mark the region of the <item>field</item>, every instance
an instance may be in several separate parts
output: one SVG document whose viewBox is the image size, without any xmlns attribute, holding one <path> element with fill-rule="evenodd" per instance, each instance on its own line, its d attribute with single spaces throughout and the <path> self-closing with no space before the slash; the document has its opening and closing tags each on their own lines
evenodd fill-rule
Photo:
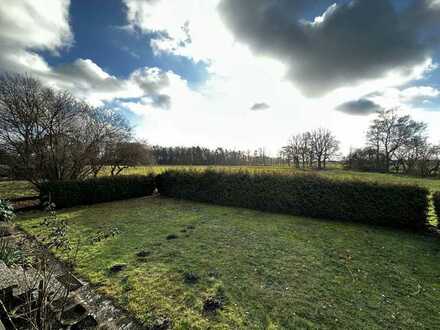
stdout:
<svg viewBox="0 0 440 330">
<path fill-rule="evenodd" d="M 221 207 L 154 197 L 144 198 L 71 209 L 59 212 L 59 217 L 70 224 L 70 237 L 83 245 L 76 268 L 77 272 L 97 286 L 99 291 L 112 297 L 139 319 L 150 325 L 160 318 L 169 318 L 177 329 L 211 329 L 355 328 L 439 328 L 440 322 L 439 241 L 433 237 L 375 227 L 264 213 L 244 209 Z M 47 233 L 38 226 L 45 215 L 36 213 L 20 218 L 19 224 L 25 231 L 41 237 Z M 94 231 L 117 226 L 122 232 L 117 236 L 92 245 L 88 240 Z M 225 305 L 215 313 L 204 312 L 203 305 L 208 297 L 215 297 Z M 108 271 L 111 265 L 124 263 L 128 267 L 116 275 Z M 146 252 L 143 258 L 135 256 L 140 250 Z"/>
</svg>

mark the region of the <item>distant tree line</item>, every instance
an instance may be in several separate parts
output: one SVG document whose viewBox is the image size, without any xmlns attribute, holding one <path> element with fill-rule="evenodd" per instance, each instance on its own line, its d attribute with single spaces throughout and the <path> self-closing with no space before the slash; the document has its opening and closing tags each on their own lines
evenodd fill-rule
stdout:
<svg viewBox="0 0 440 330">
<path fill-rule="evenodd" d="M 26 179 L 38 186 L 47 181 L 76 180 L 98 175 L 104 168 L 109 175 L 117 175 L 130 166 L 161 165 L 197 165 L 264 166 L 285 164 L 298 168 L 308 168 L 325 169 L 329 162 L 338 158 L 339 142 L 330 130 L 323 128 L 316 129 L 292 136 L 277 157 L 269 156 L 263 147 L 252 151 L 231 150 L 224 148 L 211 149 L 199 146 L 187 147 L 174 147 L 150 146 L 144 141 L 137 141 L 133 136 L 131 127 L 119 113 L 106 108 L 97 108 L 75 98 L 69 93 L 44 86 L 39 80 L 25 75 L 2 74 L 0 78 L 0 176 L 11 170 L 14 177 Z M 416 121 L 407 115 L 401 115 L 395 110 L 385 110 L 378 113 L 377 117 L 371 124 L 367 133 L 367 147 L 350 151 L 345 160 L 346 167 L 355 170 L 402 173 L 426 177 L 440 175 L 440 146 L 431 144 L 428 140 L 426 123 Z"/>
<path fill-rule="evenodd" d="M 339 142 L 329 129 L 321 128 L 295 135 L 290 138 L 287 145 L 283 147 L 280 153 L 283 160 L 290 166 L 303 169 L 310 168 L 325 169 L 329 161 L 337 156 L 339 148 Z"/>
<path fill-rule="evenodd" d="M 198 146 L 188 147 L 172 147 L 152 146 L 152 154 L 155 161 L 158 165 L 213 165 L 246 166 L 251 165 L 258 166 L 262 166 L 279 164 L 281 160 L 280 159 L 268 156 L 264 148 L 259 148 L 258 150 L 250 151 L 230 150 L 223 148 L 210 149 L 205 147 Z"/>
<path fill-rule="evenodd" d="M 440 175 L 440 145 L 435 145 L 429 142 L 427 131 L 427 124 L 423 122 L 413 120 L 409 115 L 400 115 L 396 109 L 379 111 L 377 117 L 372 122 L 366 135 L 367 143 L 366 147 L 351 151 L 345 161 L 347 168 L 355 170 L 383 172 L 387 173 L 391 172 L 426 177 Z"/>
</svg>

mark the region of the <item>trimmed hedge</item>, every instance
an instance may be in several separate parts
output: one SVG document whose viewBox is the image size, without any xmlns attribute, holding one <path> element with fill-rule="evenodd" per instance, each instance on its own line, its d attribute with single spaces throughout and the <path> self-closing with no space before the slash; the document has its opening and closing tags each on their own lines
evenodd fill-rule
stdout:
<svg viewBox="0 0 440 330">
<path fill-rule="evenodd" d="M 213 171 L 200 172 L 192 171 L 175 171 L 171 170 L 157 176 L 156 183 L 161 195 L 177 198 L 229 206 L 241 207 L 265 211 L 285 213 L 300 216 L 350 221 L 390 226 L 416 229 L 423 228 L 427 223 L 428 197 L 428 190 L 417 186 L 382 184 L 357 181 L 338 181 L 321 177 L 317 175 L 294 175 L 290 176 L 271 174 L 232 173 Z"/>
<path fill-rule="evenodd" d="M 79 181 L 56 181 L 43 183 L 40 189 L 40 197 L 41 201 L 48 201 L 50 196 L 51 202 L 55 203 L 57 208 L 66 208 L 81 205 L 85 205 L 126 199 L 152 195 L 155 189 L 155 179 L 153 175 L 147 176 L 125 176 L 103 177 L 96 178 Z"/>
<path fill-rule="evenodd" d="M 437 218 L 438 223 L 437 224 L 440 229 L 440 192 L 435 192 L 433 196 L 435 212 L 436 212 Z"/>
</svg>

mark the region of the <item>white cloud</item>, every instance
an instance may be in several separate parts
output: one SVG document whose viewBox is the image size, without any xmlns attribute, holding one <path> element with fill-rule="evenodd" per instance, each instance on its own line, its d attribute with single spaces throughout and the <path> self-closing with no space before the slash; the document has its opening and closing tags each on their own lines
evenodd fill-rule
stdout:
<svg viewBox="0 0 440 330">
<path fill-rule="evenodd" d="M 440 0 L 428 0 L 429 4 L 429 7 L 434 10 L 436 10 L 440 9 Z"/>
<path fill-rule="evenodd" d="M 0 53 L 0 69 L 18 72 L 31 72 L 46 73 L 51 70 L 44 59 L 34 51 L 41 50 L 51 51 L 56 54 L 59 50 L 70 46 L 73 41 L 73 38 L 68 19 L 69 0 L 24 0 L 20 1 L 14 0 L 2 0 L 0 7 L 0 47 L 2 51 Z"/>
<path fill-rule="evenodd" d="M 78 59 L 71 63 L 66 63 L 57 67 L 52 67 L 35 51 L 45 50 L 56 54 L 62 50 L 68 50 L 73 41 L 73 35 L 69 23 L 69 0 L 3 0 L 0 7 L 0 71 L 5 71 L 31 74 L 53 87 L 70 90 L 73 94 L 97 106 L 101 105 L 106 101 L 122 98 L 154 97 L 153 106 L 166 105 L 169 100 L 165 93 L 168 84 L 177 80 L 176 76 L 170 72 L 163 72 L 157 68 L 141 68 L 132 73 L 127 79 L 120 79 L 107 73 L 90 59 Z"/>
<path fill-rule="evenodd" d="M 196 91 L 189 90 L 176 94 L 170 89 L 169 94 L 173 99 L 172 112 L 147 112 L 139 126 L 138 131 L 154 143 L 174 145 L 179 144 L 203 144 L 213 147 L 220 145 L 241 148 L 255 148 L 265 146 L 274 153 L 282 146 L 290 134 L 322 126 L 332 129 L 341 140 L 344 151 L 348 151 L 350 146 L 362 146 L 369 121 L 364 117 L 349 116 L 332 110 L 340 104 L 351 101 L 380 90 L 396 89 L 410 82 L 421 79 L 438 67 L 429 58 L 415 65 L 388 71 L 383 77 L 364 81 L 356 86 L 340 88 L 323 97 L 317 98 L 308 98 L 302 95 L 297 87 L 286 79 L 287 69 L 283 63 L 267 57 L 254 55 L 246 45 L 239 43 L 225 26 L 217 12 L 218 0 L 158 0 L 154 1 L 124 0 L 128 9 L 128 18 L 131 25 L 147 33 L 158 32 L 158 36 L 151 44 L 159 56 L 162 52 L 188 57 L 196 62 L 202 60 L 209 64 L 208 70 L 211 74 L 208 81 Z M 249 106 L 255 103 L 262 99 L 271 106 L 271 111 L 249 111 Z M 316 24 L 325 20 L 325 15 L 331 15 L 332 7 L 315 20 Z"/>
<path fill-rule="evenodd" d="M 131 73 L 127 79 L 120 79 L 105 72 L 99 66 L 89 59 L 78 59 L 75 62 L 63 65 L 55 69 L 47 79 L 54 87 L 59 88 L 67 89 L 71 91 L 77 96 L 84 99 L 97 106 L 101 105 L 106 101 L 110 101 L 120 99 L 139 99 L 137 107 L 133 101 L 126 102 L 120 101 L 124 104 L 130 105 L 128 108 L 133 110 L 138 113 L 143 109 L 161 108 L 165 109 L 170 107 L 172 99 L 169 93 L 175 93 L 182 89 L 188 89 L 187 83 L 179 76 L 170 71 L 164 71 L 156 67 L 146 67 L 140 68 Z"/>
<path fill-rule="evenodd" d="M 434 98 L 439 96 L 440 94 L 440 90 L 434 88 L 429 86 L 415 86 L 417 87 L 412 87 L 405 89 L 400 92 L 401 97 L 406 101 L 412 101 L 417 99 L 430 98 Z"/>
<path fill-rule="evenodd" d="M 405 69 L 391 72 L 379 79 L 366 81 L 355 87 L 347 87 L 336 90 L 324 97 L 311 99 L 302 95 L 297 87 L 286 79 L 287 71 L 286 65 L 274 59 L 253 54 L 247 46 L 238 42 L 222 22 L 217 11 L 218 0 L 124 0 L 127 6 L 127 17 L 132 27 L 148 33 L 155 32 L 158 36 L 150 43 L 159 57 L 163 52 L 188 57 L 195 62 L 202 61 L 207 62 L 209 75 L 207 82 L 195 90 L 189 87 L 186 80 L 172 72 L 166 72 L 158 68 L 140 68 L 124 79 L 111 75 L 90 59 L 85 58 L 53 68 L 35 51 L 48 50 L 55 53 L 69 47 L 73 41 L 68 14 L 69 0 L 35 0 L 21 1 L 3 0 L 0 9 L 0 69 L 31 73 L 58 88 L 65 88 L 98 106 L 109 100 L 139 116 L 137 133 L 154 143 L 165 145 L 187 145 L 200 144 L 212 147 L 221 146 L 249 149 L 265 147 L 274 153 L 283 145 L 291 134 L 322 126 L 332 129 L 343 143 L 344 151 L 348 151 L 349 146 L 362 146 L 368 122 L 365 118 L 349 116 L 331 110 L 338 105 L 380 90 L 384 91 L 383 95 L 376 95 L 379 104 L 408 102 L 416 97 L 431 98 L 437 91 L 429 87 L 399 91 L 398 87 L 421 78 L 436 68 L 431 59 Z M 270 106 L 271 111 L 249 111 L 249 107 L 262 100 Z M 428 118 L 433 126 L 440 121 L 440 114 L 430 113 Z M 16 21 L 11 23 L 10 13 L 15 13 Z M 159 107 L 170 111 L 153 111 Z M 419 117 L 423 117 L 423 112 L 416 109 Z M 322 17 L 315 22 L 326 20 Z"/>
<path fill-rule="evenodd" d="M 163 52 L 185 56 L 191 58 L 195 61 L 206 61 L 212 59 L 222 52 L 224 56 L 229 56 L 224 50 L 224 45 L 233 41 L 232 36 L 227 32 L 219 18 L 217 10 L 216 10 L 219 0 L 192 0 L 178 1 L 172 0 L 166 1 L 156 0 L 152 1 L 134 0 L 124 0 L 127 7 L 127 18 L 132 26 L 135 26 L 146 32 L 157 32 L 160 34 L 151 41 L 151 45 L 158 55 Z"/>
<path fill-rule="evenodd" d="M 403 88 L 405 89 L 393 88 L 387 88 L 380 92 L 372 93 L 369 99 L 379 104 L 385 108 L 400 108 L 408 110 L 414 108 L 414 103 L 419 102 L 428 101 L 436 98 L 440 96 L 440 90 L 434 88 L 430 86 L 412 86 L 414 87 Z"/>
<path fill-rule="evenodd" d="M 58 48 L 63 47 L 72 42 L 72 35 L 68 21 L 68 11 L 70 0 L 19 0 L 3 0 L 0 9 L 0 38 L 2 45 L 7 45 L 24 49 L 32 49 L 56 51 Z"/>
</svg>

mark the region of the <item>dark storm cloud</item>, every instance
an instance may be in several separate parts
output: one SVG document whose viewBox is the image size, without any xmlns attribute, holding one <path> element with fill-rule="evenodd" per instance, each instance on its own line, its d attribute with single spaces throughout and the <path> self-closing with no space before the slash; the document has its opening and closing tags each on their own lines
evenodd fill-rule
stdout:
<svg viewBox="0 0 440 330">
<path fill-rule="evenodd" d="M 340 105 L 336 108 L 336 110 L 347 114 L 354 115 L 360 115 L 362 116 L 371 114 L 381 110 L 383 108 L 377 104 L 367 99 L 360 99 L 358 100 L 352 101 L 344 103 Z"/>
<path fill-rule="evenodd" d="M 308 96 L 320 96 L 339 87 L 349 86 L 370 79 L 379 78 L 391 69 L 409 70 L 413 66 L 422 62 L 430 55 L 438 41 L 438 30 L 440 26 L 440 7 L 431 0 L 412 0 L 408 6 L 397 10 L 389 0 L 356 0 L 342 3 L 329 7 L 320 20 L 313 22 L 304 20 L 318 6 L 330 3 L 325 0 L 222 0 L 219 6 L 219 10 L 225 23 L 238 40 L 248 44 L 254 52 L 281 60 L 288 66 L 288 78 L 292 81 Z"/>
<path fill-rule="evenodd" d="M 271 107 L 268 104 L 263 102 L 264 103 L 255 103 L 250 109 L 250 110 L 255 111 L 263 111 L 268 109 Z"/>
</svg>

